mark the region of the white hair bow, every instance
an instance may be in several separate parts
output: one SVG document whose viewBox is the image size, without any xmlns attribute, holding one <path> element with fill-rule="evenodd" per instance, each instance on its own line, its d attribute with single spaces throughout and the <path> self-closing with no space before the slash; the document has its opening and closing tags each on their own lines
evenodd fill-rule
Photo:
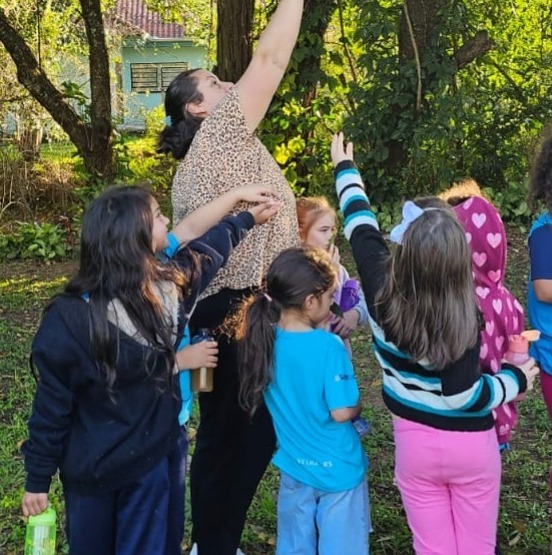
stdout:
<svg viewBox="0 0 552 555">
<path fill-rule="evenodd" d="M 437 209 L 432 207 L 431 208 L 423 209 L 411 201 L 406 201 L 403 206 L 402 211 L 402 222 L 396 226 L 391 230 L 389 238 L 393 243 L 402 244 L 404 235 L 411 224 L 423 214 L 427 210 L 433 210 Z"/>
</svg>

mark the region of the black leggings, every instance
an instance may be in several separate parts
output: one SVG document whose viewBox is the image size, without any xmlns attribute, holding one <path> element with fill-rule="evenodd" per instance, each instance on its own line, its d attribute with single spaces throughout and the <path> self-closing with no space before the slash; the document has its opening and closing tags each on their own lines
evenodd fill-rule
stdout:
<svg viewBox="0 0 552 555">
<path fill-rule="evenodd" d="M 218 365 L 214 373 L 214 392 L 199 394 L 200 420 L 191 467 L 192 541 L 198 544 L 198 555 L 235 555 L 239 544 L 247 513 L 258 484 L 261 479 L 274 451 L 276 441 L 271 418 L 263 403 L 252 419 L 238 405 L 238 390 L 237 351 L 235 343 L 222 336 L 218 337 L 219 347 Z M 192 335 L 200 328 L 208 328 L 213 332 L 240 300 L 249 294 L 250 290 L 224 290 L 201 301 L 195 309 L 190 325 Z"/>
</svg>

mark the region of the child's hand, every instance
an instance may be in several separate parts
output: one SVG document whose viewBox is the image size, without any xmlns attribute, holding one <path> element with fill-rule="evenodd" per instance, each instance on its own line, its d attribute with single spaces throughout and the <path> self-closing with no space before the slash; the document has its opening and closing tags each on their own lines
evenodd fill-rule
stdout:
<svg viewBox="0 0 552 555">
<path fill-rule="evenodd" d="M 48 506 L 48 493 L 37 493 L 25 492 L 22 501 L 22 512 L 25 517 L 37 515 L 42 513 Z"/>
<path fill-rule="evenodd" d="M 348 339 L 354 331 L 358 325 L 360 317 L 359 312 L 353 308 L 343 314 L 343 317 L 338 317 L 336 316 L 332 322 L 333 326 L 333 332 L 343 339 Z"/>
<path fill-rule="evenodd" d="M 237 203 L 241 201 L 251 203 L 264 203 L 274 198 L 274 190 L 270 187 L 258 185 L 244 185 L 233 188 L 232 192 L 235 196 L 235 202 Z"/>
<path fill-rule="evenodd" d="M 527 381 L 527 387 L 526 391 L 529 391 L 533 389 L 534 379 L 539 373 L 539 368 L 536 364 L 535 359 L 531 358 L 526 362 L 519 366 L 520 370 L 525 374 Z"/>
<path fill-rule="evenodd" d="M 281 207 L 281 203 L 277 201 L 273 200 L 269 200 L 252 207 L 248 210 L 253 216 L 257 225 L 263 224 L 275 215 Z"/>
<path fill-rule="evenodd" d="M 328 250 L 331 260 L 335 267 L 339 269 L 340 263 L 340 255 L 338 247 L 334 244 L 332 243 L 329 248 Z"/>
<path fill-rule="evenodd" d="M 341 132 L 334 135 L 332 140 L 331 149 L 331 156 L 334 167 L 344 160 L 349 160 L 353 161 L 353 143 L 349 142 L 344 146 L 344 136 Z"/>
<path fill-rule="evenodd" d="M 216 368 L 218 361 L 218 345 L 216 341 L 203 341 L 192 345 L 188 345 L 177 352 L 176 357 L 177 365 L 179 369 L 192 369 L 204 367 L 211 368 Z"/>
</svg>

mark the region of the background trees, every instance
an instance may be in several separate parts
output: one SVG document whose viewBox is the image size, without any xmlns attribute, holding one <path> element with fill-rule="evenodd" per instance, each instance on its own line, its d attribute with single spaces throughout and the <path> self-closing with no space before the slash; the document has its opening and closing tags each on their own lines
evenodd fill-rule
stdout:
<svg viewBox="0 0 552 555">
<path fill-rule="evenodd" d="M 355 142 L 358 162 L 373 190 L 371 195 L 389 220 L 394 206 L 407 195 L 432 193 L 449 185 L 454 180 L 470 174 L 488 188 L 507 218 L 526 214 L 524 182 L 532 146 L 552 114 L 552 8 L 549 0 L 306 0 L 305 16 L 300 39 L 287 74 L 260 133 L 297 192 L 324 192 L 329 185 L 328 144 L 331 133 L 343 128 Z M 89 173 L 110 178 L 115 174 L 105 22 L 101 17 L 115 0 L 49 0 L 45 2 L 7 0 L 0 12 L 0 57 L 7 69 L 0 79 L 0 90 L 31 113 L 30 121 L 43 121 L 45 112 L 57 122 L 76 146 Z M 168 18 L 185 19 L 191 34 L 212 47 L 212 62 L 223 79 L 237 80 L 249 61 L 256 38 L 278 0 L 147 0 L 148 5 Z M 87 99 L 73 86 L 61 86 L 55 79 L 56 67 L 76 51 L 88 58 L 91 71 L 91 95 Z M 12 85 L 14 72 L 24 88 Z"/>
<path fill-rule="evenodd" d="M 60 126 L 77 148 L 87 170 L 92 174 L 112 178 L 114 173 L 113 156 L 109 62 L 100 0 L 80 0 L 78 12 L 70 1 L 37 3 L 33 6 L 14 3 L 0 10 L 0 41 L 12 59 L 17 69 L 17 79 L 37 102 L 41 105 Z M 65 47 L 54 53 L 55 46 L 63 46 L 63 41 L 79 42 L 79 31 L 86 36 L 86 48 L 88 56 L 91 94 L 84 113 L 79 113 L 69 101 L 70 91 L 64 91 L 51 80 L 46 71 L 49 64 L 43 64 L 42 56 L 47 50 L 49 60 L 64 53 Z M 42 26 L 42 15 L 57 18 L 59 29 L 64 27 L 68 33 L 75 33 L 75 37 L 61 36 L 56 33 L 47 34 Z"/>
</svg>

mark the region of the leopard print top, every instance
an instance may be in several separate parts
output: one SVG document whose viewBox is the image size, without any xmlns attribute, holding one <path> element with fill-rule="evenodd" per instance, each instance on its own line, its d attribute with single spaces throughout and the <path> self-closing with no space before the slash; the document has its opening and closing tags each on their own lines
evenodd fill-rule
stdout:
<svg viewBox="0 0 552 555">
<path fill-rule="evenodd" d="M 249 131 L 240 104 L 237 90 L 233 88 L 225 96 L 202 124 L 195 136 L 188 152 L 177 168 L 173 181 L 172 196 L 174 222 L 178 222 L 189 213 L 239 185 L 252 184 L 267 185 L 273 189 L 276 198 L 282 202 L 282 206 L 276 215 L 266 224 L 253 228 L 233 252 L 225 267 L 219 271 L 201 298 L 212 295 L 224 288 L 241 289 L 260 285 L 273 259 L 284 249 L 299 245 L 299 238 L 294 195 L 280 169 L 266 148 L 255 135 Z M 235 213 L 247 208 L 243 203 L 235 207 Z"/>
</svg>

